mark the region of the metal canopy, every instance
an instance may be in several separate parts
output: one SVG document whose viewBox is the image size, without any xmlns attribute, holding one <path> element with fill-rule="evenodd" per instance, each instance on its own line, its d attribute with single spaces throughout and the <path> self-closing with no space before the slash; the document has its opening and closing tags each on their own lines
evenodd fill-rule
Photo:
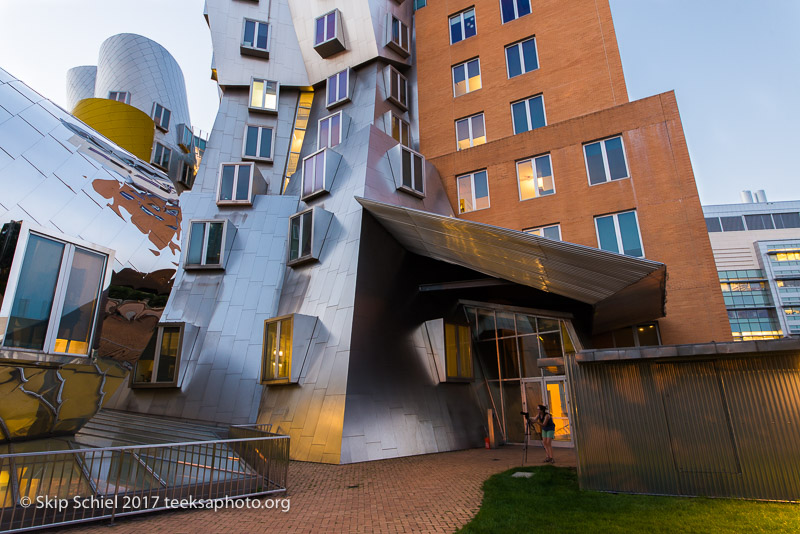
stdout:
<svg viewBox="0 0 800 534">
<path fill-rule="evenodd" d="M 665 316 L 665 298 L 666 266 L 658 262 L 626 256 L 581 245 L 552 240 L 522 232 L 356 197 L 358 201 L 408 251 L 427 257 L 468 268 L 485 274 L 586 303 L 594 306 L 593 333 L 599 333 Z"/>
</svg>

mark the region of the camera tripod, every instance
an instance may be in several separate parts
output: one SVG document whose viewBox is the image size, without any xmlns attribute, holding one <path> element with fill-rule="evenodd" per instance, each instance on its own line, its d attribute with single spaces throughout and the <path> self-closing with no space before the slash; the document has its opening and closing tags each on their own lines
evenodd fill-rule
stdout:
<svg viewBox="0 0 800 534">
<path fill-rule="evenodd" d="M 529 412 L 519 412 L 524 417 L 525 421 L 525 433 L 523 445 L 523 453 L 522 466 L 524 466 L 527 460 L 528 445 L 531 433 L 531 427 L 533 424 L 531 421 Z"/>
</svg>

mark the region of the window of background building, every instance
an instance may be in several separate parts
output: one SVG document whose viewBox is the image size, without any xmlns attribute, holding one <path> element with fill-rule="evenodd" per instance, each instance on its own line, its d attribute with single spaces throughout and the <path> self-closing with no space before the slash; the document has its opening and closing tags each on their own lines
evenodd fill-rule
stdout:
<svg viewBox="0 0 800 534">
<path fill-rule="evenodd" d="M 154 147 L 152 163 L 163 170 L 168 172 L 169 168 L 170 161 L 171 155 L 171 149 L 168 148 L 160 143 L 156 142 Z"/>
<path fill-rule="evenodd" d="M 409 26 L 392 14 L 389 14 L 389 40 L 387 46 L 388 46 L 403 56 L 408 56 L 410 52 Z"/>
<path fill-rule="evenodd" d="M 342 135 L 342 115 L 340 111 L 334 114 L 320 119 L 318 123 L 318 141 L 317 146 L 318 150 L 337 146 L 340 142 Z"/>
<path fill-rule="evenodd" d="M 618 136 L 584 145 L 585 162 L 590 185 L 595 185 L 615 180 L 623 179 L 629 177 L 624 148 L 621 136 Z"/>
<path fill-rule="evenodd" d="M 273 139 L 274 131 L 272 127 L 268 127 L 247 125 L 245 131 L 243 150 L 243 159 L 255 159 L 265 161 L 272 161 L 273 157 Z"/>
<path fill-rule="evenodd" d="M 445 344 L 446 366 L 446 374 L 447 378 L 464 379 L 471 379 L 473 376 L 472 361 L 471 342 L 470 330 L 468 326 L 449 324 L 445 323 Z"/>
<path fill-rule="evenodd" d="M 722 228 L 720 222 L 719 217 L 706 217 L 705 220 L 708 232 L 722 232 Z"/>
<path fill-rule="evenodd" d="M 262 382 L 285 380 L 289 379 L 292 353 L 293 329 L 293 316 L 265 320 L 264 333 L 264 351 L 262 359 Z"/>
<path fill-rule="evenodd" d="M 181 124 L 178 128 L 177 134 L 179 147 L 187 153 L 191 152 L 192 148 L 194 147 L 194 143 L 195 137 L 190 127 L 185 124 Z"/>
<path fill-rule="evenodd" d="M 450 43 L 453 44 L 473 36 L 476 35 L 476 28 L 475 11 L 473 7 L 463 12 L 457 14 L 450 17 Z"/>
<path fill-rule="evenodd" d="M 212 267 L 223 267 L 223 246 L 227 223 L 223 220 L 211 220 L 209 221 L 191 221 L 190 227 L 189 244 L 185 268 Z"/>
<path fill-rule="evenodd" d="M 392 113 L 391 117 L 392 137 L 406 147 L 410 147 L 410 127 L 409 123 L 393 113 Z"/>
<path fill-rule="evenodd" d="M 778 288 L 800 288 L 800 279 L 784 279 L 776 281 Z"/>
<path fill-rule="evenodd" d="M 313 208 L 292 216 L 290 220 L 289 249 L 289 263 L 298 261 L 311 258 L 312 250 Z"/>
<path fill-rule="evenodd" d="M 523 229 L 523 232 L 554 240 L 560 241 L 561 239 L 560 225 L 558 224 L 546 226 L 533 228 Z"/>
<path fill-rule="evenodd" d="M 251 163 L 227 163 L 221 165 L 219 176 L 218 187 L 217 204 L 251 204 L 253 172 L 254 165 Z"/>
<path fill-rule="evenodd" d="M 720 217 L 721 224 L 722 226 L 722 230 L 726 232 L 731 231 L 744 231 L 745 227 L 741 216 L 730 216 L 726 217 Z"/>
<path fill-rule="evenodd" d="M 156 127 L 164 131 L 168 131 L 170 122 L 171 114 L 170 110 L 164 107 L 159 104 L 154 102 L 153 108 L 153 112 L 152 117 L 156 125 Z"/>
<path fill-rule="evenodd" d="M 302 188 L 302 196 L 304 199 L 326 190 L 325 180 L 327 152 L 324 148 L 314 153 L 303 159 Z"/>
<path fill-rule="evenodd" d="M 531 13 L 531 9 L 530 0 L 500 0 L 502 16 L 502 22 L 505 23 L 509 22 L 523 16 Z"/>
<path fill-rule="evenodd" d="M 391 66 L 389 72 L 390 86 L 389 99 L 404 109 L 407 109 L 408 105 L 408 83 L 406 77 L 401 74 Z"/>
<path fill-rule="evenodd" d="M 554 180 L 551 165 L 550 154 L 544 155 L 517 162 L 517 172 L 520 200 L 526 200 L 543 196 L 551 195 L 555 193 Z"/>
<path fill-rule="evenodd" d="M 538 59 L 535 38 L 532 38 L 510 45 L 505 48 L 506 53 L 507 73 L 509 79 L 534 70 L 538 69 Z"/>
<path fill-rule="evenodd" d="M 635 257 L 644 257 L 643 249 L 640 236 L 636 212 L 635 210 L 603 216 L 595 217 L 595 221 L 599 248 Z"/>
<path fill-rule="evenodd" d="M 327 79 L 327 107 L 331 107 L 337 104 L 342 103 L 350 99 L 349 90 L 349 69 L 346 69 L 331 76 Z"/>
<path fill-rule="evenodd" d="M 425 196 L 425 191 L 424 181 L 425 183 L 424 160 L 422 155 L 404 146 L 401 150 L 402 180 L 402 190 Z"/>
<path fill-rule="evenodd" d="M 776 229 L 795 228 L 800 228 L 800 214 L 796 212 L 789 213 L 776 213 L 772 214 L 773 219 L 774 223 Z"/>
<path fill-rule="evenodd" d="M 314 45 L 317 46 L 330 40 L 337 38 L 337 30 L 338 26 L 337 21 L 338 10 L 334 10 L 320 17 L 315 20 L 315 36 Z"/>
<path fill-rule="evenodd" d="M 456 97 L 478 90 L 482 87 L 479 58 L 476 58 L 469 61 L 457 65 L 452 68 L 454 95 Z"/>
<path fill-rule="evenodd" d="M 177 381 L 177 372 L 180 358 L 183 324 L 159 325 L 150 342 L 136 363 L 133 375 L 132 385 L 135 387 L 140 386 L 173 386 Z"/>
<path fill-rule="evenodd" d="M 14 286 L 13 299 L 2 346 L 9 348 L 85 356 L 89 354 L 96 323 L 97 309 L 104 283 L 108 255 L 104 253 L 38 233 L 29 232 L 17 281 L 9 280 L 5 297 L 9 296 Z M 23 240 L 20 234 L 19 243 Z"/>
<path fill-rule="evenodd" d="M 182 162 L 181 171 L 179 177 L 179 182 L 188 188 L 192 188 L 196 175 L 195 170 L 193 165 L 189 162 Z"/>
<path fill-rule="evenodd" d="M 462 119 L 456 121 L 457 149 L 461 150 L 486 143 L 486 137 L 483 112 L 476 115 Z"/>
<path fill-rule="evenodd" d="M 245 19 L 244 24 L 242 47 L 242 53 L 254 53 L 259 56 L 268 57 L 268 40 L 269 26 L 267 22 Z"/>
<path fill-rule="evenodd" d="M 511 104 L 512 115 L 514 127 L 514 133 L 517 134 L 545 126 L 546 120 L 542 94 L 522 101 L 516 102 Z"/>
<path fill-rule="evenodd" d="M 118 91 L 110 91 L 108 98 L 113 100 L 127 104 L 130 104 L 130 92 Z"/>
<path fill-rule="evenodd" d="M 250 98 L 250 109 L 261 111 L 267 111 L 276 112 L 278 104 L 278 82 L 261 79 L 253 79 L 251 83 Z"/>
<path fill-rule="evenodd" d="M 464 213 L 489 208 L 490 204 L 488 180 L 487 170 L 484 170 L 469 174 L 457 177 L 457 182 L 459 209 L 459 213 Z"/>
</svg>

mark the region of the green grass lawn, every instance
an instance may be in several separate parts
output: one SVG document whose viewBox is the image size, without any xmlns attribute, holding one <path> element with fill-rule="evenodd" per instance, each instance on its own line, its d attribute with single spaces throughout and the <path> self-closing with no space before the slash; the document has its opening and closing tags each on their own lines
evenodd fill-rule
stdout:
<svg viewBox="0 0 800 534">
<path fill-rule="evenodd" d="M 519 533 L 527 532 L 590 533 L 661 533 L 692 532 L 705 533 L 800 532 L 800 505 L 720 499 L 646 496 L 579 491 L 575 469 L 549 466 L 517 468 L 490 477 L 483 485 L 484 497 L 480 511 L 473 520 L 460 531 L 464 533 L 487 532 Z M 535 473 L 532 478 L 511 478 L 512 473 L 521 470 Z"/>
</svg>

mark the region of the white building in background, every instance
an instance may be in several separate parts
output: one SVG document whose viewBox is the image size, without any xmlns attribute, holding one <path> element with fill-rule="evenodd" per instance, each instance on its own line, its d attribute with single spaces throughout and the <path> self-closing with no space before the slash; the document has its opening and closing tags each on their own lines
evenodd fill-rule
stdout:
<svg viewBox="0 0 800 534">
<path fill-rule="evenodd" d="M 732 330 L 735 340 L 773 339 L 791 335 L 800 335 L 800 201 L 768 202 L 762 190 L 753 195 L 750 191 L 742 191 L 743 204 L 704 205 L 703 209 Z"/>
</svg>

